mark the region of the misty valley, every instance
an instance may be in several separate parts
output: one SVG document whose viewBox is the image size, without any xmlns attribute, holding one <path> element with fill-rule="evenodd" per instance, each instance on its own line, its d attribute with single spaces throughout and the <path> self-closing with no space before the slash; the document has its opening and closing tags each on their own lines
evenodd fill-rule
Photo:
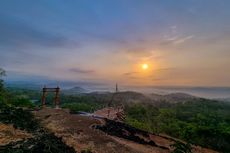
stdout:
<svg viewBox="0 0 230 153">
<path fill-rule="evenodd" d="M 126 126 L 145 131 L 160 137 L 170 137 L 180 139 L 173 144 L 179 143 L 177 148 L 184 147 L 186 153 L 186 148 L 194 151 L 191 146 L 198 146 L 221 152 L 229 152 L 230 128 L 230 102 L 221 100 L 221 101 L 197 97 L 183 93 L 173 93 L 164 95 L 154 94 L 145 94 L 131 91 L 103 92 L 84 92 L 83 88 L 75 87 L 74 88 L 61 90 L 60 101 L 60 109 L 69 110 L 69 113 L 74 115 L 83 112 L 90 114 L 106 108 L 114 108 L 122 106 L 124 118 L 117 121 L 125 124 L 120 126 Z M 35 129 L 42 129 L 40 123 L 33 116 L 42 109 L 42 105 L 41 101 L 42 91 L 37 89 L 33 89 L 13 87 L 3 87 L 2 84 L 1 93 L 1 123 L 13 124 L 14 127 L 34 133 L 38 133 Z M 31 140 L 32 142 L 27 142 L 18 148 L 14 148 L 15 144 L 9 144 L 5 146 L 1 146 L 0 150 L 7 150 L 13 152 L 23 150 L 27 143 L 31 143 L 35 140 Z M 46 96 L 46 107 L 55 109 L 53 101 L 54 101 L 54 94 L 51 93 Z M 49 144 L 53 151 L 56 147 L 62 147 L 55 139 L 55 143 Z M 52 140 L 49 133 L 45 132 L 44 136 Z M 39 149 L 46 151 L 45 145 Z M 42 142 L 37 142 L 33 145 L 42 145 L 37 143 L 44 143 Z M 88 149 L 93 152 L 93 148 Z M 37 150 L 32 148 L 32 152 Z M 175 146 L 173 151 L 176 152 Z M 42 141 L 41 137 L 38 141 Z M 22 115 L 25 113 L 26 117 Z M 31 111 L 36 113 L 30 113 Z"/>
</svg>

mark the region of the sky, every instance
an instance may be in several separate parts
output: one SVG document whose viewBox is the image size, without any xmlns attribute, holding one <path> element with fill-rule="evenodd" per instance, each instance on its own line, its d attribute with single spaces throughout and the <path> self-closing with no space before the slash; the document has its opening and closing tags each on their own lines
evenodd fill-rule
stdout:
<svg viewBox="0 0 230 153">
<path fill-rule="evenodd" d="M 8 81 L 16 80 L 20 81 L 25 80 L 57 80 L 62 81 L 85 82 L 96 84 L 114 84 L 117 82 L 124 85 L 149 86 L 230 86 L 230 0 L 38 0 L 34 1 L 28 0 L 0 0 L 0 67 L 6 70 Z M 147 64 L 149 68 L 145 70 L 141 68 L 141 64 Z"/>
</svg>

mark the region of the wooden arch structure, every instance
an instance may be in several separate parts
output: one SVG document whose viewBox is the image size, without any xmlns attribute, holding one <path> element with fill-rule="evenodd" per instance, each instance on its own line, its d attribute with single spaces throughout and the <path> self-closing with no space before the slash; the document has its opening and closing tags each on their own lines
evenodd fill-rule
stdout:
<svg viewBox="0 0 230 153">
<path fill-rule="evenodd" d="M 55 94 L 54 100 L 55 108 L 59 108 L 60 100 L 60 88 L 58 86 L 55 88 L 48 88 L 45 86 L 44 85 L 43 89 L 42 93 L 43 91 L 42 98 L 42 107 L 45 107 L 46 105 L 46 97 L 49 91 L 50 92 L 54 92 Z"/>
</svg>

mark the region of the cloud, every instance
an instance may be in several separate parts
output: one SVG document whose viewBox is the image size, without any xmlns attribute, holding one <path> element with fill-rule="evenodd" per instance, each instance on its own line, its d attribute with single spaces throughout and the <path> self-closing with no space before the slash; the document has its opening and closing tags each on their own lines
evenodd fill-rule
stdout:
<svg viewBox="0 0 230 153">
<path fill-rule="evenodd" d="M 139 80 L 144 78 L 142 77 L 138 77 L 130 76 L 129 79 L 135 80 Z"/>
<path fill-rule="evenodd" d="M 165 39 L 170 42 L 172 41 L 176 41 L 178 38 L 178 36 L 173 36 L 175 37 L 169 37 Z"/>
<path fill-rule="evenodd" d="M 126 72 L 128 73 L 124 73 L 123 75 L 128 76 L 135 74 L 138 74 L 140 72 Z"/>
<path fill-rule="evenodd" d="M 167 33 L 163 35 L 163 40 L 159 43 L 162 45 L 176 45 L 181 44 L 195 37 L 195 36 L 191 34 L 189 35 L 183 35 L 178 29 L 176 25 L 169 27 L 169 31 L 167 32 L 165 32 Z"/>
<path fill-rule="evenodd" d="M 41 29 L 35 28 L 37 27 L 30 25 L 32 24 L 27 23 L 20 19 L 10 18 L 11 17 L 0 16 L 0 34 L 1 32 L 0 39 L 0 45 L 3 46 L 12 47 L 19 48 L 17 47 L 24 48 L 36 45 L 34 46 L 59 47 L 78 46 L 79 44 L 59 34 L 52 33 Z"/>
<path fill-rule="evenodd" d="M 170 36 L 165 36 L 164 41 L 163 39 L 160 43 L 160 45 L 177 45 L 182 44 L 191 39 L 195 37 L 196 36 L 192 35 L 181 37 L 177 35 L 173 36 L 169 37 Z"/>
<path fill-rule="evenodd" d="M 107 33 L 99 32 L 101 33 L 95 32 L 93 32 L 81 30 L 78 32 L 83 36 L 81 37 L 86 37 L 87 35 L 88 39 L 100 40 L 104 42 L 110 42 L 125 45 L 123 44 L 128 44 L 128 40 L 123 37 L 119 35 L 114 34 L 112 35 Z"/>
<path fill-rule="evenodd" d="M 156 78 L 153 78 L 152 81 L 164 81 L 169 79 Z"/>
<path fill-rule="evenodd" d="M 53 86 L 57 86 L 58 85 L 62 88 L 78 86 L 82 86 L 84 87 L 91 86 L 95 86 L 99 87 L 107 85 L 106 84 L 104 80 L 103 81 L 93 80 L 78 80 L 70 81 L 72 80 L 61 79 L 61 80 L 56 78 L 39 75 L 25 72 L 17 71 L 7 71 L 7 76 L 5 79 L 6 83 L 10 83 L 16 85 L 27 85 L 28 87 L 28 84 L 32 86 L 33 85 L 37 85 L 35 86 L 43 88 L 43 85 Z"/>
<path fill-rule="evenodd" d="M 140 61 L 140 60 L 144 61 L 148 61 L 154 59 L 159 59 L 163 57 L 158 55 L 157 56 L 157 51 L 153 50 L 152 48 L 142 47 L 129 47 L 131 48 L 122 49 L 121 48 L 119 52 L 123 55 L 132 60 L 135 60 Z"/>
<path fill-rule="evenodd" d="M 166 68 L 168 67 L 164 68 L 154 69 L 150 75 L 147 77 L 154 79 L 152 80 L 156 79 L 159 80 L 159 78 L 155 78 L 156 76 L 156 74 L 163 74 L 167 73 L 166 77 L 167 76 L 169 76 L 167 75 L 174 73 L 172 74 L 176 73 L 173 71 L 175 71 L 179 68 L 171 67 Z M 163 79 L 162 77 L 161 79 Z"/>
<path fill-rule="evenodd" d="M 174 40 L 173 43 L 175 44 L 179 44 L 183 43 L 188 40 L 192 39 L 194 36 L 195 35 L 191 35 L 189 36 L 188 36 Z"/>
<path fill-rule="evenodd" d="M 169 67 L 167 68 L 160 68 L 153 71 L 167 71 L 177 69 L 173 67 Z"/>
<path fill-rule="evenodd" d="M 177 33 L 177 26 L 175 25 L 170 27 L 171 31 L 171 33 L 174 33 L 172 34 Z"/>
<path fill-rule="evenodd" d="M 72 68 L 68 70 L 71 72 L 72 72 L 80 74 L 91 74 L 96 72 L 93 70 L 89 70 L 77 68 Z"/>
<path fill-rule="evenodd" d="M 148 49 L 143 47 L 144 48 L 140 47 L 135 47 L 137 48 L 132 48 L 126 49 L 123 51 L 129 55 L 147 57 L 148 56 L 152 56 L 152 50 Z"/>
</svg>

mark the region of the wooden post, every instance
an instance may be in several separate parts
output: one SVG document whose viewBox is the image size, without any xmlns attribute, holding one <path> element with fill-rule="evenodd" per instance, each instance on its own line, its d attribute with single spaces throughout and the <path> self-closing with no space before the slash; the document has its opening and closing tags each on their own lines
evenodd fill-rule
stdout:
<svg viewBox="0 0 230 153">
<path fill-rule="evenodd" d="M 59 108 L 60 98 L 60 94 L 59 96 L 60 90 L 60 88 L 58 86 L 55 90 L 55 108 Z"/>
<path fill-rule="evenodd" d="M 60 87 L 57 86 L 56 88 L 46 88 L 46 87 L 45 85 L 42 91 L 43 92 L 42 97 L 42 101 L 41 99 L 42 103 L 42 107 L 45 108 L 46 104 L 46 100 L 47 92 L 55 92 L 54 102 L 55 108 L 59 108 L 60 100 Z"/>
<path fill-rule="evenodd" d="M 45 86 L 44 86 L 43 90 L 42 101 L 42 107 L 45 107 L 46 102 L 46 98 L 47 90 Z"/>
</svg>

